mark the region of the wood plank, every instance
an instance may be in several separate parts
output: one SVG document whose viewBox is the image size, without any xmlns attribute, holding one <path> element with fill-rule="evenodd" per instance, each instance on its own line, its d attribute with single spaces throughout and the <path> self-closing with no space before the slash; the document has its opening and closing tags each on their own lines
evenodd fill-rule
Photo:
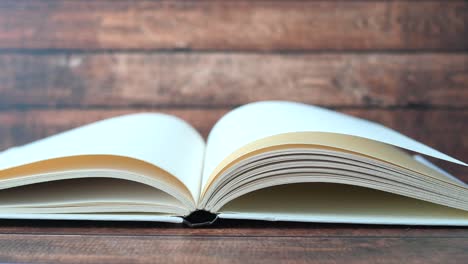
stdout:
<svg viewBox="0 0 468 264">
<path fill-rule="evenodd" d="M 91 235 L 114 236 L 194 236 L 217 237 L 291 237 L 331 237 L 335 238 L 348 237 L 377 237 L 400 238 L 428 238 L 432 237 L 459 238 L 468 238 L 468 229 L 461 227 L 435 227 L 401 226 L 336 224 L 312 223 L 255 221 L 245 221 L 221 219 L 211 226 L 206 228 L 190 228 L 177 224 L 150 222 L 86 221 L 21 220 L 0 220 L 0 234 L 26 234 L 49 235 Z"/>
<path fill-rule="evenodd" d="M 227 109 L 215 110 L 191 109 L 151 109 L 97 110 L 44 110 L 22 111 L 10 111 L 0 112 L 0 143 L 0 150 L 16 145 L 20 145 L 29 142 L 73 128 L 96 121 L 116 116 L 133 113 L 144 112 L 159 112 L 177 116 L 188 122 L 198 130 L 205 138 L 214 124 L 223 114 L 227 112 Z"/>
<path fill-rule="evenodd" d="M 113 0 L 95 1 L 60 1 L 9 0 L 0 2 L 0 49 L 64 49 L 97 50 L 121 49 L 126 50 L 188 49 L 199 50 L 255 50 L 259 51 L 328 50 L 440 50 L 448 51 L 466 50 L 468 46 L 468 3 L 464 1 L 371 1 L 287 1 L 240 1 L 193 2 L 189 1 L 117 1 Z"/>
<path fill-rule="evenodd" d="M 165 106 L 232 106 L 259 100 L 277 99 L 298 101 L 327 106 L 350 106 L 403 107 L 415 105 L 460 108 L 468 107 L 468 54 L 291 54 L 285 55 L 263 54 L 181 53 L 111 54 L 56 54 L 52 55 L 10 54 L 0 54 L 0 104 L 1 108 L 16 107 L 55 106 L 66 107 Z"/>
<path fill-rule="evenodd" d="M 313 238 L 305 237 L 270 237 L 266 239 L 262 237 L 229 237 L 177 236 L 162 237 L 156 236 L 105 236 L 83 235 L 68 236 L 46 235 L 0 235 L 0 246 L 2 250 L 0 257 L 1 262 L 24 262 L 99 263 L 152 263 L 156 262 L 209 263 L 248 263 L 254 261 L 258 263 L 333 263 L 345 261 L 351 263 L 464 263 L 468 246 L 468 238 L 447 238 L 441 237 L 419 238 L 406 238 L 352 237 L 335 238 L 319 237 Z"/>
<path fill-rule="evenodd" d="M 145 111 L 156 111 L 178 116 L 191 124 L 206 137 L 214 123 L 230 109 L 162 109 L 146 108 L 148 109 L 96 110 L 42 110 L 20 111 L 0 111 L 0 150 L 16 145 L 20 145 L 50 135 L 91 122 L 106 118 L 129 113 Z M 459 110 L 455 111 L 449 110 L 394 110 L 376 109 L 372 110 L 360 109 L 358 110 L 346 110 L 342 112 L 378 122 L 395 129 L 411 137 L 450 155 L 466 161 L 468 157 L 468 136 L 466 132 L 468 128 L 468 110 Z M 468 183 L 468 168 L 439 161 L 438 163 Z"/>
</svg>

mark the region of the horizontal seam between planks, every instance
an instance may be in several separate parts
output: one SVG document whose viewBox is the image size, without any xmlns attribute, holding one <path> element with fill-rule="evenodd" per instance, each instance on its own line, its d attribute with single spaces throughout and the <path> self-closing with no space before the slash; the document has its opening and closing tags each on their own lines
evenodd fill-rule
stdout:
<svg viewBox="0 0 468 264">
<path fill-rule="evenodd" d="M 248 54 L 271 55 L 311 55 L 318 54 L 343 55 L 404 55 L 412 55 L 433 54 L 438 55 L 449 54 L 468 54 L 468 48 L 454 49 L 435 49 L 431 48 L 399 49 L 273 49 L 269 50 L 255 49 L 214 49 L 177 48 L 137 49 L 124 49 L 113 48 L 109 49 L 103 48 L 84 49 L 50 48 L 0 48 L 0 55 L 16 54 L 21 55 L 44 55 L 91 54 L 146 54 L 211 54 Z"/>
<path fill-rule="evenodd" d="M 203 235 L 199 235 L 183 234 L 177 235 L 173 234 L 169 235 L 145 235 L 123 234 L 118 235 L 110 234 L 76 234 L 60 233 L 56 234 L 44 233 L 0 233 L 0 236 L 4 235 L 9 236 L 39 236 L 54 237 L 58 236 L 67 237 L 114 237 L 119 238 L 117 237 L 127 238 L 132 237 L 136 238 L 140 237 L 144 238 L 149 237 L 179 238 L 181 237 L 188 238 L 216 238 L 214 239 L 223 238 L 334 238 L 357 239 L 399 239 L 403 238 L 414 239 L 463 239 L 468 238 L 468 235 L 464 236 L 394 236 L 358 236 L 360 235 L 353 236 L 349 235 L 345 236 L 320 236 L 312 235 L 314 236 L 298 235 L 286 235 L 282 236 L 276 235 L 209 235 L 211 234 Z"/>
<path fill-rule="evenodd" d="M 0 105 L 0 112 L 5 112 L 16 111 L 23 112 L 37 110 L 229 110 L 243 105 L 245 104 L 222 104 L 218 105 L 190 104 L 151 104 L 105 105 L 90 105 L 86 104 L 82 105 L 76 104 L 57 104 L 51 105 L 43 104 L 24 104 Z M 314 105 L 336 110 L 385 110 L 392 111 L 407 110 L 430 111 L 463 111 L 468 110 L 468 106 L 434 105 L 413 104 L 405 105 L 391 105 L 387 106 L 367 105 L 332 105 L 314 104 Z"/>
</svg>

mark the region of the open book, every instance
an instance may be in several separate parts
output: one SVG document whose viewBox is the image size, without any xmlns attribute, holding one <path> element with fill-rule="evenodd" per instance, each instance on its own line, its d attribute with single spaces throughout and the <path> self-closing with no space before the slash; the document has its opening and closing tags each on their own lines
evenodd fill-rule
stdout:
<svg viewBox="0 0 468 264">
<path fill-rule="evenodd" d="M 318 107 L 289 102 L 269 101 L 248 104 L 231 111 L 219 120 L 210 133 L 206 143 L 197 131 L 184 121 L 170 115 L 150 113 L 128 115 L 104 120 L 0 153 L 0 218 L 33 219 L 137 220 L 144 221 L 185 222 L 191 225 L 209 224 L 217 218 L 379 224 L 458 225 L 468 225 L 468 186 L 420 158 L 413 158 L 406 150 L 467 166 L 462 162 L 381 125 Z"/>
</svg>

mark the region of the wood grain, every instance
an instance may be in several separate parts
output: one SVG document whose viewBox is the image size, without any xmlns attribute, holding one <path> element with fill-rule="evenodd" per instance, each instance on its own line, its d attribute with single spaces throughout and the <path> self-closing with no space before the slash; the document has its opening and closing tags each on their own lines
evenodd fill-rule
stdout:
<svg viewBox="0 0 468 264">
<path fill-rule="evenodd" d="M 205 2 L 185 1 L 117 1 L 113 0 L 93 1 L 60 1 L 9 0 L 0 2 L 0 49 L 41 49 L 52 50 L 56 49 L 95 50 L 153 50 L 164 49 L 269 51 L 326 50 L 394 50 L 441 51 L 468 50 L 468 4 L 464 1 L 313 1 L 309 2 L 299 1 L 228 1 Z"/>
<path fill-rule="evenodd" d="M 85 235 L 120 236 L 198 236 L 221 237 L 312 237 L 331 237 L 335 238 L 350 237 L 376 237 L 399 238 L 429 238 L 433 237 L 456 238 L 468 237 L 468 229 L 461 227 L 435 227 L 367 225 L 284 222 L 252 221 L 244 221 L 220 219 L 211 226 L 204 228 L 187 228 L 180 224 L 149 222 L 90 221 L 27 220 L 0 220 L 0 234 L 8 235 L 21 234 L 48 235 Z"/>
<path fill-rule="evenodd" d="M 260 237 L 238 237 L 168 236 L 163 237 L 153 236 L 98 236 L 90 235 L 68 236 L 46 235 L 0 235 L 0 245 L 2 249 L 0 256 L 1 261 L 22 262 L 51 262 L 74 263 L 80 262 L 119 263 L 152 263 L 156 262 L 201 263 L 217 263 L 221 260 L 231 263 L 244 263 L 252 261 L 256 263 L 304 263 L 308 262 L 327 263 L 334 263 L 338 259 L 346 259 L 348 263 L 361 263 L 365 262 L 380 263 L 410 263 L 417 262 L 421 259 L 425 259 L 424 263 L 463 263 L 466 259 L 467 238 L 445 238 L 441 237 L 421 238 L 390 238 L 348 237 L 338 238 L 316 237 L 271 237 L 267 239 Z"/>
<path fill-rule="evenodd" d="M 0 111 L 0 150 L 16 145 L 20 145 L 29 142 L 88 123 L 110 117 L 137 112 L 161 112 L 177 116 L 190 122 L 205 138 L 217 120 L 230 110 L 228 108 L 220 109 L 162 109 L 146 108 L 148 109 L 92 110 L 42 110 L 20 111 Z M 454 156 L 462 160 L 468 160 L 468 137 L 466 133 L 468 129 L 468 110 L 459 111 L 445 110 L 396 110 L 374 109 L 356 109 L 354 110 L 344 110 L 343 112 L 359 117 L 378 122 L 395 129 L 411 137 L 450 155 Z M 468 183 L 468 168 L 456 165 L 444 163 L 438 163 Z"/>
<path fill-rule="evenodd" d="M 8 111 L 0 112 L 0 122 L 2 125 L 0 128 L 0 149 L 15 145 L 20 145 L 50 135 L 89 123 L 103 119 L 126 114 L 142 112 L 159 112 L 177 116 L 187 121 L 193 126 L 205 137 L 206 137 L 214 124 L 223 114 L 227 112 L 227 109 L 216 110 L 196 109 L 149 109 L 132 109 L 110 110 L 44 110 L 22 111 Z"/>
<path fill-rule="evenodd" d="M 234 106 L 258 100 L 278 99 L 299 101 L 331 107 L 352 115 L 379 122 L 462 160 L 468 159 L 468 1 L 448 1 L 194 1 L 104 0 L 96 1 L 74 0 L 0 0 L 0 151 L 101 119 L 136 112 L 161 112 L 178 116 L 192 124 L 206 137 L 214 123 Z M 351 225 L 222 220 L 209 228 L 196 229 L 162 223 L 0 220 L 0 262 L 75 263 L 152 263 L 156 262 L 207 263 L 368 263 L 465 263 L 468 258 L 468 228 Z M 468 168 L 435 161 L 450 172 L 468 182 Z"/>
<path fill-rule="evenodd" d="M 1 108 L 16 107 L 107 107 L 158 106 L 185 107 L 189 106 L 204 107 L 234 106 L 258 100 L 278 99 L 299 101 L 314 104 L 329 106 L 389 107 L 423 106 L 428 107 L 464 108 L 468 107 L 468 55 L 463 54 L 298 54 L 280 55 L 276 54 L 180 53 L 158 53 L 138 54 L 114 53 L 108 54 L 58 54 L 54 55 L 0 54 L 0 104 Z"/>
</svg>

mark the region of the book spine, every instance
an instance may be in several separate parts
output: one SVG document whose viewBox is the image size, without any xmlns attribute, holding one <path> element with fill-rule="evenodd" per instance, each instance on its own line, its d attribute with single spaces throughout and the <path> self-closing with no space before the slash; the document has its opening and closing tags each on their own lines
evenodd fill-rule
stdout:
<svg viewBox="0 0 468 264">
<path fill-rule="evenodd" d="M 204 210 L 197 210 L 188 215 L 183 218 L 183 223 L 188 226 L 191 227 L 201 227 L 211 225 L 218 219 L 218 215 Z"/>
</svg>

